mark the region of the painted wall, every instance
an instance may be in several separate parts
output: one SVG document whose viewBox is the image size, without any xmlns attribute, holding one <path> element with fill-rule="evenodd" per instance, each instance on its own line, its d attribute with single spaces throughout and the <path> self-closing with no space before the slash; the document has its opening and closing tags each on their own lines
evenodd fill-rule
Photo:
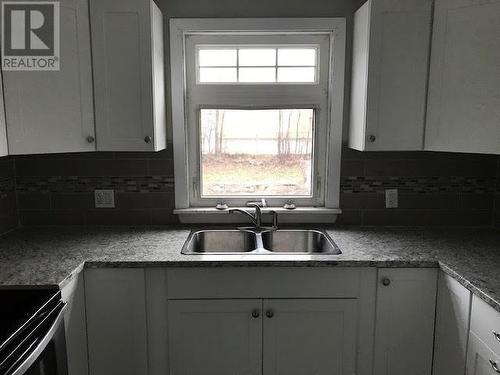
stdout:
<svg viewBox="0 0 500 375">
<path fill-rule="evenodd" d="M 345 88 L 344 117 L 344 142 L 347 138 L 348 132 L 347 126 L 349 119 L 350 73 L 352 50 L 352 38 L 353 18 L 354 12 L 367 0 L 253 0 L 249 1 L 235 0 L 155 0 L 166 18 L 165 27 L 165 48 L 168 53 L 170 47 L 169 43 L 168 22 L 169 18 L 206 18 L 283 17 L 345 17 L 347 22 L 346 31 L 346 65 Z M 168 101 L 170 103 L 170 87 L 169 76 L 170 68 L 167 52 L 166 54 L 167 76 L 166 89 Z M 171 140 L 171 126 L 169 126 L 169 136 Z M 167 118 L 171 118 L 170 112 Z"/>
<path fill-rule="evenodd" d="M 500 195 L 498 189 L 500 174 L 497 170 L 498 161 L 496 156 L 426 152 L 362 153 L 344 148 L 342 159 L 341 207 L 344 212 L 338 221 L 343 224 L 368 225 L 491 225 L 493 216 L 500 223 Z M 23 225 L 42 225 L 51 224 L 74 225 L 137 224 L 172 224 L 178 221 L 171 212 L 173 207 L 173 170 L 171 136 L 171 127 L 169 123 L 169 149 L 159 153 L 100 153 L 17 157 L 15 161 L 17 194 L 20 220 Z M 361 0 L 210 0 L 157 0 L 166 18 L 245 17 L 347 17 L 347 49 L 344 140 L 347 134 L 349 99 L 353 12 L 365 1 Z M 94 188 L 112 188 L 116 190 L 116 209 L 94 209 L 93 192 Z M 384 209 L 384 192 L 385 188 L 398 188 L 400 192 L 400 209 Z M 496 199 L 498 211 L 492 210 Z M 167 92 L 170 93 L 170 84 L 166 82 Z M 171 69 L 167 60 L 167 73 Z"/>
</svg>

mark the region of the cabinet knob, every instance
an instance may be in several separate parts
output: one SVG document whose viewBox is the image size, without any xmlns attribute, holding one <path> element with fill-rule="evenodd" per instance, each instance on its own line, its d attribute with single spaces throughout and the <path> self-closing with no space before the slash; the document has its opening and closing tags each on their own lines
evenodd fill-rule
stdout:
<svg viewBox="0 0 500 375">
<path fill-rule="evenodd" d="M 274 311 L 271 309 L 270 309 L 266 311 L 266 315 L 268 318 L 272 318 L 274 315 Z"/>
<path fill-rule="evenodd" d="M 496 332 L 497 331 L 492 331 L 492 333 L 497 341 L 500 341 L 500 333 Z"/>
<path fill-rule="evenodd" d="M 88 136 L 86 140 L 87 140 L 88 143 L 93 143 L 95 140 L 94 136 L 90 136 L 92 135 Z"/>
<path fill-rule="evenodd" d="M 493 361 L 494 360 L 489 359 L 489 362 L 492 368 L 495 372 L 500 374 L 500 368 L 498 366 L 497 362 Z"/>
<path fill-rule="evenodd" d="M 258 309 L 254 309 L 252 312 L 252 317 L 254 318 L 258 318 L 260 315 L 260 310 Z"/>
<path fill-rule="evenodd" d="M 376 137 L 375 135 L 374 135 L 370 135 L 368 138 L 369 142 L 373 143 L 374 141 L 375 143 Z"/>
<path fill-rule="evenodd" d="M 385 286 L 389 286 L 391 284 L 391 280 L 389 278 L 385 277 L 382 280 L 382 284 Z"/>
<path fill-rule="evenodd" d="M 146 136 L 144 139 L 145 143 L 150 143 L 152 141 L 152 137 L 150 136 Z"/>
</svg>

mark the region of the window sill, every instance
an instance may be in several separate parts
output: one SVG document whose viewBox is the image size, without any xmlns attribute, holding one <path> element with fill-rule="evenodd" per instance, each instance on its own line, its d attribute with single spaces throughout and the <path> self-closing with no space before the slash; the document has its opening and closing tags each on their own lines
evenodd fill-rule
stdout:
<svg viewBox="0 0 500 375">
<path fill-rule="evenodd" d="M 341 209 L 335 208 L 309 207 L 301 207 L 291 210 L 285 209 L 281 207 L 267 207 L 262 209 L 264 223 L 270 222 L 271 216 L 265 214 L 272 210 L 277 212 L 280 223 L 335 223 L 337 216 L 342 212 Z M 247 223 L 249 219 L 242 215 L 229 215 L 228 210 L 218 210 L 212 207 L 199 207 L 195 208 L 174 209 L 173 213 L 179 215 L 179 218 L 182 223 L 204 223 L 208 224 L 223 223 Z M 248 207 L 233 207 L 246 209 Z"/>
</svg>

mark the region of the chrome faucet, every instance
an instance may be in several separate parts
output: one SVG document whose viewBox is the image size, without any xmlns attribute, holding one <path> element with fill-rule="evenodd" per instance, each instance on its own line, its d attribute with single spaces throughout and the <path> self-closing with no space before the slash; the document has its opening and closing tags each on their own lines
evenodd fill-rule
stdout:
<svg viewBox="0 0 500 375">
<path fill-rule="evenodd" d="M 254 215 L 246 210 L 237 208 L 227 210 L 230 214 L 238 212 L 243 214 L 249 217 L 257 230 L 260 230 L 262 226 L 262 212 L 261 208 L 258 204 L 254 203 L 248 203 L 247 206 L 255 208 L 255 213 Z M 276 211 L 273 210 L 266 212 L 272 215 L 272 225 L 271 229 L 275 231 L 278 227 L 278 215 Z"/>
<path fill-rule="evenodd" d="M 254 207 L 255 209 L 255 215 L 253 215 L 249 212 L 245 210 L 237 208 L 233 209 L 229 209 L 229 213 L 231 214 L 237 212 L 241 213 L 251 218 L 252 221 L 254 225 L 257 229 L 260 229 L 262 220 L 261 221 L 262 215 L 261 209 L 257 203 L 248 203 L 250 204 L 246 204 L 250 207 Z"/>
</svg>

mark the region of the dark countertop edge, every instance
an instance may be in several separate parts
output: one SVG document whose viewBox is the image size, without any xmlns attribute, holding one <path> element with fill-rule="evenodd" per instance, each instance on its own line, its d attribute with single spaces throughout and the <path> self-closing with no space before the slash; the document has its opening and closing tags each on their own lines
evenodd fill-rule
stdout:
<svg viewBox="0 0 500 375">
<path fill-rule="evenodd" d="M 476 286 L 461 275 L 449 266 L 439 261 L 439 268 L 446 274 L 450 276 L 457 281 L 472 293 L 485 302 L 493 308 L 500 313 L 500 302 L 496 300 L 483 290 Z"/>
</svg>

